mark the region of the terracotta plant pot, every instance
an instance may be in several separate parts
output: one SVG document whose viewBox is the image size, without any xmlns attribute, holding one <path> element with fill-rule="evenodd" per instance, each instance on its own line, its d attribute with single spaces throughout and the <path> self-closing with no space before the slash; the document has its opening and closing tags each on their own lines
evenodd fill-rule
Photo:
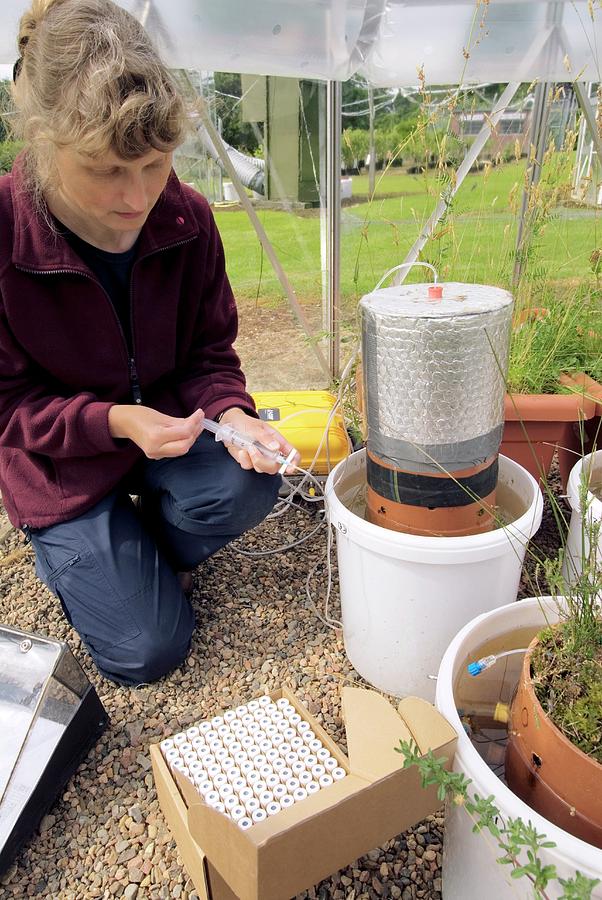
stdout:
<svg viewBox="0 0 602 900">
<path fill-rule="evenodd" d="M 564 486 L 572 467 L 582 451 L 579 423 L 585 423 L 596 415 L 597 401 L 587 383 L 588 377 L 582 373 L 561 375 L 560 382 L 574 392 L 569 394 L 510 394 L 505 396 L 505 422 L 500 452 L 519 463 L 538 479 L 549 474 L 555 450 L 559 447 L 559 458 Z M 601 392 L 600 401 L 602 405 L 602 386 L 589 379 Z"/>
<path fill-rule="evenodd" d="M 505 772 L 507 782 L 512 791 L 533 809 L 566 831 L 598 848 L 602 848 L 602 765 L 571 743 L 553 723 L 544 711 L 535 694 L 531 674 L 531 657 L 539 638 L 535 638 L 531 643 L 525 657 L 518 687 L 511 706 L 509 737 L 506 753 Z"/>
</svg>

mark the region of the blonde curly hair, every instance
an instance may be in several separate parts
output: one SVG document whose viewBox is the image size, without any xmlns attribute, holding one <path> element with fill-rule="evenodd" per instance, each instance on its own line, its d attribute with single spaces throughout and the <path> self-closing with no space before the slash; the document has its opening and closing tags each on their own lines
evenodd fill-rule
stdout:
<svg viewBox="0 0 602 900">
<path fill-rule="evenodd" d="M 12 124 L 16 136 L 27 143 L 26 161 L 31 187 L 40 196 L 53 185 L 55 149 L 68 146 L 93 157 L 112 151 L 125 160 L 137 158 L 153 149 L 168 152 L 176 148 L 185 137 L 187 116 L 183 100 L 172 76 L 159 57 L 147 34 L 135 18 L 110 0 L 33 0 L 31 7 L 21 18 L 18 40 L 19 58 L 13 92 L 16 111 Z"/>
</svg>

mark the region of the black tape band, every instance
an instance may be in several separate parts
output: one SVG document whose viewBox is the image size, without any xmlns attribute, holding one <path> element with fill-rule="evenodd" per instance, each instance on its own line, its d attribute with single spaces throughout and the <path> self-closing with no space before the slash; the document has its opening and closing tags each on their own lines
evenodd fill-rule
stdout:
<svg viewBox="0 0 602 900">
<path fill-rule="evenodd" d="M 368 485 L 380 496 L 388 500 L 403 504 L 426 508 L 460 507 L 469 505 L 475 502 L 475 498 L 486 498 L 496 488 L 498 477 L 498 457 L 493 461 L 489 467 L 467 478 L 433 477 L 428 475 L 407 473 L 381 466 L 368 456 L 367 461 L 367 475 Z"/>
</svg>

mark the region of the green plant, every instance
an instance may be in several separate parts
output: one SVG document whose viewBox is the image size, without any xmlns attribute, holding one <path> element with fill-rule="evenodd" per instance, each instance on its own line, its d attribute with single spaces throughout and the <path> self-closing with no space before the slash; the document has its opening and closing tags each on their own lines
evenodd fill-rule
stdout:
<svg viewBox="0 0 602 900">
<path fill-rule="evenodd" d="M 554 842 L 546 840 L 545 835 L 539 834 L 530 822 L 524 823 L 521 818 L 504 820 L 493 795 L 484 798 L 469 790 L 472 781 L 460 773 L 446 771 L 446 758 L 436 758 L 431 749 L 423 756 L 414 742 L 400 741 L 399 747 L 394 749 L 404 757 L 403 768 L 416 767 L 420 775 L 423 788 L 436 784 L 439 801 L 460 805 L 473 820 L 473 833 L 489 832 L 501 854 L 496 862 L 511 867 L 510 877 L 514 879 L 526 878 L 532 885 L 533 895 L 536 900 L 548 900 L 547 888 L 555 882 L 562 887 L 561 900 L 589 900 L 599 880 L 588 878 L 578 871 L 571 879 L 560 879 L 554 865 L 543 865 L 539 855 L 542 849 L 556 847 Z"/>
<path fill-rule="evenodd" d="M 602 291 L 586 284 L 568 292 L 549 289 L 524 291 L 518 301 L 512 338 L 508 374 L 508 390 L 517 393 L 550 393 L 559 391 L 558 380 L 561 373 L 579 371 L 587 373 L 596 380 L 602 380 L 602 356 L 600 352 L 602 329 Z"/>
<path fill-rule="evenodd" d="M 11 171 L 15 158 L 21 150 L 23 146 L 23 142 L 7 140 L 0 143 L 0 174 L 7 173 Z"/>
<path fill-rule="evenodd" d="M 557 626 L 545 628 L 541 633 L 532 657 L 532 676 L 536 695 L 544 711 L 569 740 L 592 758 L 602 764 L 602 613 L 600 602 L 602 595 L 602 564 L 598 548 L 602 524 L 590 514 L 591 498 L 589 491 L 592 471 L 583 471 L 579 487 L 580 529 L 579 564 L 575 567 L 568 565 L 572 575 L 569 583 L 563 576 L 563 563 L 567 548 L 562 548 L 557 557 L 543 561 L 542 567 L 552 595 L 563 598 L 561 623 Z"/>
</svg>

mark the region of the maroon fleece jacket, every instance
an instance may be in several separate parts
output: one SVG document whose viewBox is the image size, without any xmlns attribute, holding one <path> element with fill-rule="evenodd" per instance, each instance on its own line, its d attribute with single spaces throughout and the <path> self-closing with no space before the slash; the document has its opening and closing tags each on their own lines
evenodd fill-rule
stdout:
<svg viewBox="0 0 602 900">
<path fill-rule="evenodd" d="M 17 526 L 43 527 L 75 517 L 93 506 L 120 482 L 143 453 L 132 441 L 112 439 L 108 426 L 108 411 L 114 403 L 132 403 L 130 358 L 116 312 L 104 289 L 63 237 L 54 233 L 35 209 L 23 183 L 21 161 L 17 160 L 11 175 L 0 177 L 0 489 L 10 521 Z M 171 415 L 186 416 L 201 407 L 209 418 L 233 405 L 255 412 L 233 345 L 237 330 L 237 313 L 225 269 L 223 247 L 207 201 L 172 175 L 141 231 L 132 271 L 130 296 L 134 359 L 144 404 Z"/>
</svg>

